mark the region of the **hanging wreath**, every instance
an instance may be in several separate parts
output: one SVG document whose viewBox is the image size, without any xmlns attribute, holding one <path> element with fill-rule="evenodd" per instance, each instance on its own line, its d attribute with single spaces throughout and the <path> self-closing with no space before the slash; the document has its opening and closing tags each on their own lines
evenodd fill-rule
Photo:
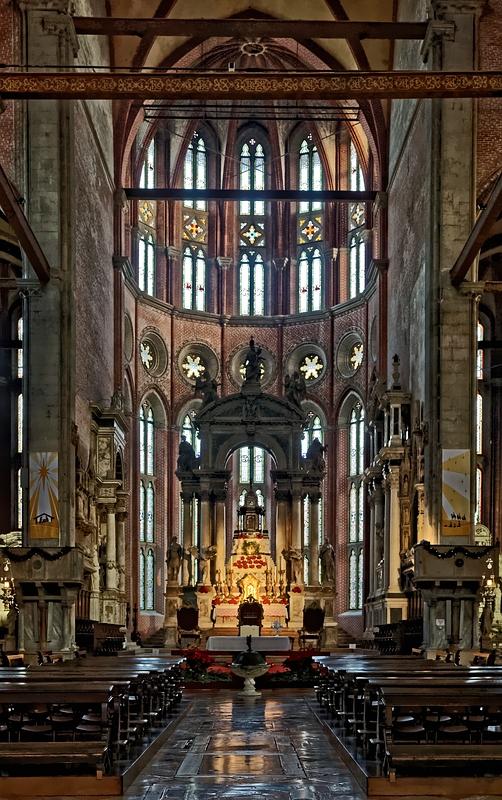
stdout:
<svg viewBox="0 0 502 800">
<path fill-rule="evenodd" d="M 458 545 L 444 552 L 437 550 L 429 541 L 423 541 L 419 544 L 423 545 L 424 549 L 439 559 L 446 559 L 451 558 L 459 553 L 462 554 L 468 558 L 475 560 L 485 557 L 491 550 L 493 546 L 485 546 L 482 551 L 477 552 L 473 552 L 462 546 Z"/>
<path fill-rule="evenodd" d="M 73 548 L 69 546 L 65 546 L 55 553 L 50 553 L 40 548 L 36 547 L 30 548 L 25 554 L 19 554 L 12 550 L 4 547 L 3 552 L 12 562 L 19 563 L 28 561 L 32 556 L 37 555 L 47 561 L 54 561 L 58 560 L 69 553 Z"/>
</svg>

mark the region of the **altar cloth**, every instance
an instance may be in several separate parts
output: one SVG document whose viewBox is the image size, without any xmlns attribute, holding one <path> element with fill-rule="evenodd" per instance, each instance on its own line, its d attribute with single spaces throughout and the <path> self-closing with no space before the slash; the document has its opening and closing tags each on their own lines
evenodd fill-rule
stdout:
<svg viewBox="0 0 502 800">
<path fill-rule="evenodd" d="M 242 636 L 209 636 L 207 640 L 206 647 L 207 651 L 222 651 L 239 652 L 247 650 L 246 637 Z M 256 637 L 252 637 L 251 644 L 252 649 L 258 652 L 265 652 L 269 653 L 276 652 L 284 652 L 290 650 L 290 639 L 286 636 L 260 636 Z"/>
</svg>

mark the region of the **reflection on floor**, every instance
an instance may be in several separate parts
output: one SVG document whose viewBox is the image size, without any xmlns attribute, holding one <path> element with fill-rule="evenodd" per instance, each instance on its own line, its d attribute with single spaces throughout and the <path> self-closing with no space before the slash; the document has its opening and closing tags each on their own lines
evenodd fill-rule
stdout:
<svg viewBox="0 0 502 800">
<path fill-rule="evenodd" d="M 242 698 L 233 690 L 205 690 L 189 696 L 195 697 L 194 705 L 166 743 L 125 794 L 123 800 L 258 800 L 364 800 L 365 796 L 348 770 L 335 752 L 307 704 L 313 697 L 313 689 L 280 689 L 263 691 L 261 698 Z M 441 800 L 467 800 L 459 787 L 459 794 L 453 798 L 441 798 Z M 487 797 L 472 797 L 468 800 L 491 800 Z M 430 796 L 413 800 L 440 800 Z"/>
</svg>

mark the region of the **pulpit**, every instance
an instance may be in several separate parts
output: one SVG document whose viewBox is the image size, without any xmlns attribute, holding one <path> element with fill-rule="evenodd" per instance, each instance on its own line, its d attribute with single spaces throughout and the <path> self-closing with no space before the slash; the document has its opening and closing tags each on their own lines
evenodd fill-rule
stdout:
<svg viewBox="0 0 502 800">
<path fill-rule="evenodd" d="M 246 601 L 241 603 L 238 609 L 238 613 L 239 635 L 259 635 L 262 626 L 264 611 L 262 604 L 256 601 Z"/>
</svg>

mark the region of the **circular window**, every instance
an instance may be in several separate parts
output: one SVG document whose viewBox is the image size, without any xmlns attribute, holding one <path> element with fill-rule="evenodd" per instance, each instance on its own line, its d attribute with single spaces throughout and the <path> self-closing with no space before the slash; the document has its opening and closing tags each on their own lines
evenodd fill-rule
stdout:
<svg viewBox="0 0 502 800">
<path fill-rule="evenodd" d="M 241 388 L 244 381 L 246 372 L 245 367 L 246 354 L 248 353 L 249 345 L 237 348 L 230 354 L 227 371 L 230 380 L 237 389 Z M 276 376 L 276 363 L 274 355 L 257 340 L 256 347 L 261 349 L 261 354 L 263 358 L 260 368 L 260 382 L 262 390 L 268 386 Z"/>
<path fill-rule="evenodd" d="M 132 360 L 134 349 L 134 334 L 132 322 L 129 314 L 125 314 L 124 319 L 124 355 L 127 362 L 129 362 Z"/>
<path fill-rule="evenodd" d="M 300 372 L 309 386 L 321 381 L 325 376 L 327 372 L 327 361 L 326 356 L 322 348 L 317 343 L 306 343 L 294 348 L 285 360 L 285 374 L 292 375 L 296 372 Z"/>
<path fill-rule="evenodd" d="M 219 367 L 218 360 L 215 354 L 206 344 L 192 342 L 182 347 L 179 352 L 177 361 L 178 365 L 178 371 L 186 382 L 193 386 L 198 378 L 203 377 L 215 378 L 217 376 Z"/>
<path fill-rule="evenodd" d="M 364 346 L 360 335 L 357 331 L 352 331 L 344 336 L 339 343 L 336 355 L 336 364 L 339 371 L 343 377 L 350 378 L 360 369 L 364 359 Z"/>
<path fill-rule="evenodd" d="M 139 353 L 141 362 L 146 372 L 155 377 L 159 377 L 163 375 L 167 369 L 168 357 L 166 345 L 160 335 L 150 330 L 148 333 L 144 334 L 139 346 Z"/>
</svg>

